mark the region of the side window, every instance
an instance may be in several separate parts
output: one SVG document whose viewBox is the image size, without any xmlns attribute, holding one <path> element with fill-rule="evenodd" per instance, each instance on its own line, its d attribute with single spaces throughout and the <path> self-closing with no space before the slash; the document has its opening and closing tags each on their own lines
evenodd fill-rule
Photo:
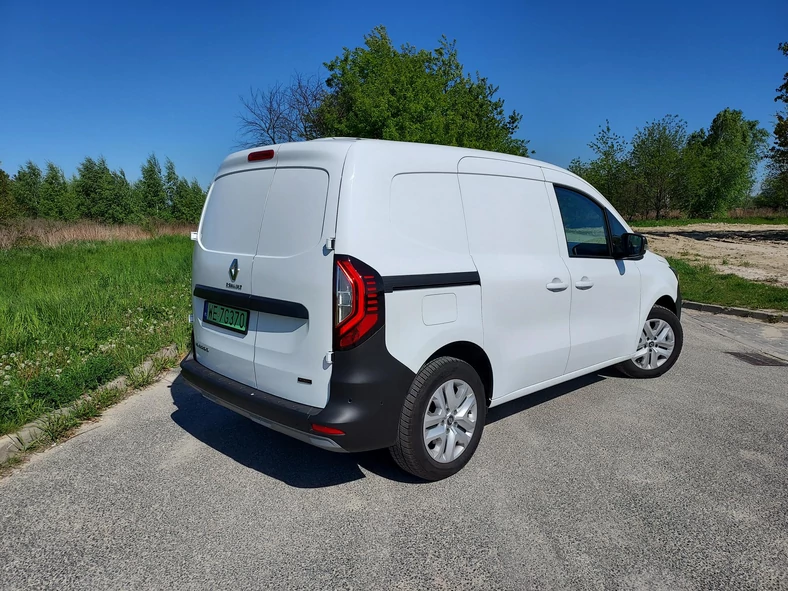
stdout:
<svg viewBox="0 0 788 591">
<path fill-rule="evenodd" d="M 612 246 L 613 252 L 616 257 L 624 254 L 621 245 L 621 236 L 627 231 L 613 214 L 608 211 L 607 214 L 610 229 Z"/>
<path fill-rule="evenodd" d="M 555 185 L 555 190 L 564 228 L 569 256 L 576 257 L 609 257 L 608 236 L 604 210 L 599 205 L 589 198 L 575 191 Z"/>
</svg>

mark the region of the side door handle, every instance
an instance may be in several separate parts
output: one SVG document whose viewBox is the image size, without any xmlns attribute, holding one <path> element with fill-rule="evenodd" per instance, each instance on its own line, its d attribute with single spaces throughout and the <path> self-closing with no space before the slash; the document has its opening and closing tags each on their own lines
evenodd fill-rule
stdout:
<svg viewBox="0 0 788 591">
<path fill-rule="evenodd" d="M 552 292 L 560 292 L 565 290 L 568 288 L 568 284 L 564 282 L 559 278 L 555 277 L 550 283 L 546 284 L 547 289 Z"/>
<path fill-rule="evenodd" d="M 580 280 L 575 283 L 575 288 L 582 290 L 588 290 L 594 286 L 594 282 L 590 280 L 587 276 L 583 276 Z"/>
</svg>

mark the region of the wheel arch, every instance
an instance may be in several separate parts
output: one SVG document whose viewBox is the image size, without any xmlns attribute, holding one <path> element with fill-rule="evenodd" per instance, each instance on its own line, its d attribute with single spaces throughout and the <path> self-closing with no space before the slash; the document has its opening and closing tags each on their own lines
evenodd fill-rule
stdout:
<svg viewBox="0 0 788 591">
<path fill-rule="evenodd" d="M 675 301 L 670 295 L 664 295 L 657 299 L 654 305 L 658 305 L 664 307 L 668 309 L 675 314 L 677 314 L 677 306 Z"/>
<path fill-rule="evenodd" d="M 472 366 L 479 376 L 484 386 L 487 403 L 489 405 L 492 399 L 493 387 L 494 384 L 492 366 L 489 358 L 483 348 L 477 344 L 466 341 L 456 341 L 442 347 L 430 356 L 425 362 L 425 364 L 438 358 L 443 357 L 453 357 L 461 360 Z"/>
</svg>

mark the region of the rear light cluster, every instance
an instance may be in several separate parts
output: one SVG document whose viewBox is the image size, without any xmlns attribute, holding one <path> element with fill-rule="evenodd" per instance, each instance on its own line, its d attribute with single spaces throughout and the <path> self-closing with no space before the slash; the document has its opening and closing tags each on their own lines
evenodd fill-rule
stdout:
<svg viewBox="0 0 788 591">
<path fill-rule="evenodd" d="M 334 302 L 335 312 L 334 351 L 351 349 L 359 345 L 384 324 L 384 302 L 382 281 L 380 277 L 371 267 L 351 257 L 340 256 L 336 257 Z"/>
</svg>

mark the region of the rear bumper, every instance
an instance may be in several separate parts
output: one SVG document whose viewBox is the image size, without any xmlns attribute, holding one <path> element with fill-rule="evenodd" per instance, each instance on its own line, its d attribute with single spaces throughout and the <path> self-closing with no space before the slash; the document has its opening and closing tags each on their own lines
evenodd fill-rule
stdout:
<svg viewBox="0 0 788 591">
<path fill-rule="evenodd" d="M 334 354 L 329 401 L 325 408 L 318 408 L 290 401 L 240 383 L 205 367 L 190 355 L 180 364 L 183 378 L 209 399 L 267 427 L 318 447 L 333 451 L 359 452 L 389 447 L 395 442 L 401 408 L 415 374 L 391 356 L 386 349 L 384 327 L 363 344 L 355 349 Z M 343 430 L 344 435 L 328 436 L 314 432 L 311 427 L 312 423 Z"/>
</svg>

